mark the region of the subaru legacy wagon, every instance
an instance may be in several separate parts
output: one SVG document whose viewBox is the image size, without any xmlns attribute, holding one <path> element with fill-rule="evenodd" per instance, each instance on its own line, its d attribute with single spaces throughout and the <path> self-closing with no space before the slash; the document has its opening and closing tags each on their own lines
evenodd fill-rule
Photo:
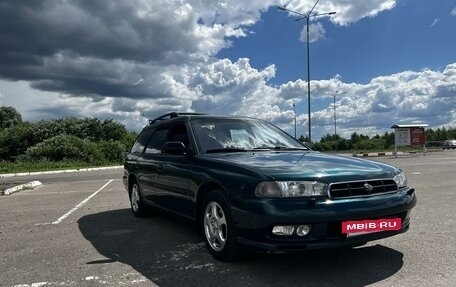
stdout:
<svg viewBox="0 0 456 287">
<path fill-rule="evenodd" d="M 350 157 L 335 156 L 313 151 L 277 127 L 263 120 L 243 117 L 225 117 L 173 112 L 154 119 L 142 131 L 125 159 L 123 181 L 129 196 L 132 211 L 135 216 L 144 216 L 151 210 L 162 209 L 193 220 L 203 238 L 208 251 L 216 258 L 225 261 L 234 260 L 242 247 L 272 252 L 293 252 L 324 248 L 362 245 L 366 242 L 400 234 L 409 230 L 411 209 L 417 204 L 414 189 L 408 186 L 405 174 L 398 168 L 383 163 Z"/>
</svg>

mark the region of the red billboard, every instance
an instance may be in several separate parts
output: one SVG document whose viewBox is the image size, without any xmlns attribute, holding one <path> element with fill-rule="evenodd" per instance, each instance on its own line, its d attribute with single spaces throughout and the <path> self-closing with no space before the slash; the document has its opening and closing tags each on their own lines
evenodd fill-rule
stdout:
<svg viewBox="0 0 456 287">
<path fill-rule="evenodd" d="M 420 127 L 413 127 L 409 129 L 411 130 L 410 131 L 411 145 L 424 145 L 425 143 L 425 137 L 424 128 Z"/>
</svg>

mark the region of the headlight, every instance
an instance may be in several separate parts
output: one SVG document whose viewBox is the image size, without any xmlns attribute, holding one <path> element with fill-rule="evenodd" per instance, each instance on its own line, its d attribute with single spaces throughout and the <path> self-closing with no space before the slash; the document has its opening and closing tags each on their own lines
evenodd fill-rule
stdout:
<svg viewBox="0 0 456 287">
<path fill-rule="evenodd" d="M 407 180 L 406 175 L 402 172 L 401 172 L 395 176 L 394 177 L 393 179 L 396 183 L 398 188 L 406 187 L 407 185 Z"/>
<path fill-rule="evenodd" d="M 285 198 L 292 197 L 314 197 L 327 196 L 328 185 L 324 183 L 316 181 L 266 181 L 258 184 L 255 190 L 255 194 L 260 197 L 281 197 Z"/>
</svg>

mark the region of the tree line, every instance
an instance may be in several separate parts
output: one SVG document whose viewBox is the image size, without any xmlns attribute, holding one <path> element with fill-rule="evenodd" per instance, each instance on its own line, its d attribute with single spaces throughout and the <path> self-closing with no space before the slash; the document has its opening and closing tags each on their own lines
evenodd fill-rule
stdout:
<svg viewBox="0 0 456 287">
<path fill-rule="evenodd" d="M 94 118 L 64 118 L 31 122 L 23 121 L 21 115 L 13 107 L 1 106 L 0 111 L 0 161 L 18 162 L 36 162 L 49 161 L 53 162 L 66 161 L 74 161 L 92 164 L 108 164 L 113 163 L 118 164 L 122 163 L 126 151 L 130 148 L 137 136 L 136 132 L 127 130 L 124 125 L 110 119 L 102 120 Z M 314 150 L 323 151 L 353 151 L 386 150 L 394 148 L 394 132 L 386 132 L 382 135 L 376 135 L 372 137 L 354 132 L 348 139 L 335 135 L 328 134 L 322 137 L 319 142 L 314 142 L 310 145 Z M 440 146 L 442 141 L 446 139 L 456 139 L 456 128 L 444 128 L 430 129 L 425 130 L 427 146 Z M 302 142 L 308 142 L 308 138 L 302 136 L 298 139 Z"/>
<path fill-rule="evenodd" d="M 394 148 L 394 141 L 395 137 L 394 132 L 385 132 L 384 134 L 371 137 L 354 132 L 348 140 L 337 135 L 328 134 L 322 137 L 319 142 L 314 142 L 310 145 L 314 150 L 323 151 L 358 151 L 381 150 L 390 150 Z M 443 141 L 449 139 L 456 139 L 456 128 L 448 128 L 442 127 L 434 130 L 430 128 L 425 130 L 426 146 L 431 147 L 440 147 Z M 308 142 L 308 138 L 302 136 L 298 139 L 303 142 Z"/>
<path fill-rule="evenodd" d="M 111 119 L 101 120 L 94 118 L 64 118 L 31 122 L 23 121 L 21 115 L 13 107 L 1 106 L 0 111 L 0 161 L 38 162 L 47 161 L 55 162 L 62 161 L 73 161 L 91 164 L 117 164 L 122 163 L 125 153 L 131 146 L 137 136 L 136 132 L 127 131 L 125 126 Z"/>
</svg>

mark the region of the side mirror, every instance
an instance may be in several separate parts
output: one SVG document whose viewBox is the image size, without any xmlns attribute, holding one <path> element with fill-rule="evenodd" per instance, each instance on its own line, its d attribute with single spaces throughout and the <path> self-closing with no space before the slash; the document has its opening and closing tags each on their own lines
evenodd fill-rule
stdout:
<svg viewBox="0 0 456 287">
<path fill-rule="evenodd" d="M 177 141 L 175 141 L 165 142 L 164 153 L 168 154 L 179 155 L 184 155 L 187 153 L 187 149 L 184 144 L 184 143 Z"/>
</svg>

